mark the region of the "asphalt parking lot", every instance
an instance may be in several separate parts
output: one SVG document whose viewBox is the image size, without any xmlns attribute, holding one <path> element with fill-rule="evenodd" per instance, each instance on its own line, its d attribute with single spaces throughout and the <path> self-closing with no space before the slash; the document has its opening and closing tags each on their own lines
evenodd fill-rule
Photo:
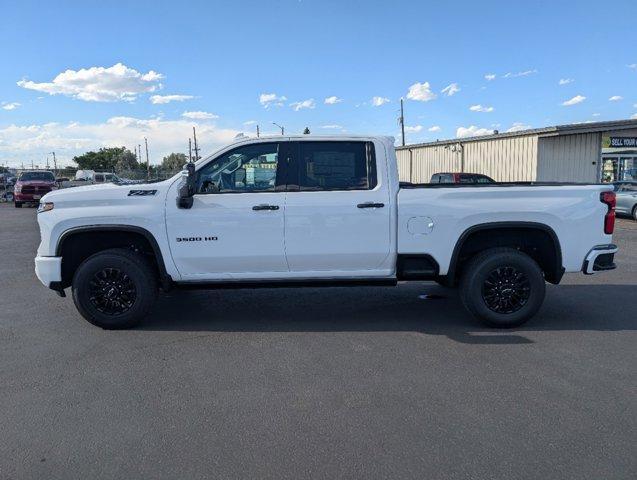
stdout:
<svg viewBox="0 0 637 480">
<path fill-rule="evenodd" d="M 541 313 L 524 328 L 508 331 L 487 330 L 466 314 L 454 293 L 431 283 L 405 284 L 395 288 L 349 288 L 198 291 L 175 292 L 159 300 L 154 313 L 140 328 L 130 331 L 103 331 L 82 320 L 69 298 L 59 298 L 36 281 L 32 262 L 39 239 L 34 210 L 0 204 L 0 479 L 142 478 L 265 478 L 536 479 L 637 478 L 637 223 L 620 219 L 616 232 L 618 270 L 599 276 L 567 275 L 561 286 L 549 286 Z M 442 299 L 422 299 L 423 294 L 440 294 Z"/>
</svg>

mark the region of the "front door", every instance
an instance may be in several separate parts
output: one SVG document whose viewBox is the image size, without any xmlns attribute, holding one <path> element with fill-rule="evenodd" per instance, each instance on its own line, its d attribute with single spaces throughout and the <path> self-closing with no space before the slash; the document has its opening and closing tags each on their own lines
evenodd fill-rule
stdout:
<svg viewBox="0 0 637 480">
<path fill-rule="evenodd" d="M 287 259 L 291 274 L 302 277 L 315 278 L 344 277 L 371 277 L 386 276 L 392 274 L 390 232 L 391 208 L 385 167 L 377 169 L 374 143 L 363 141 L 301 141 L 290 145 L 294 152 L 288 180 L 285 221 Z"/>
<path fill-rule="evenodd" d="M 284 247 L 284 213 L 285 197 L 280 150 L 283 144 L 278 142 L 262 142 L 238 147 L 222 154 L 197 170 L 196 191 L 192 209 L 179 209 L 169 197 L 167 201 L 167 230 L 172 256 L 179 272 L 184 280 L 214 280 L 277 277 L 288 271 Z"/>
</svg>

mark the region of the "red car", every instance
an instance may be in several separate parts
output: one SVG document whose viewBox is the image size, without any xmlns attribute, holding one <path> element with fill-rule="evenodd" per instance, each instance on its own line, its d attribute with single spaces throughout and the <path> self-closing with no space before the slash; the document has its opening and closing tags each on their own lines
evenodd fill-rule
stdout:
<svg viewBox="0 0 637 480">
<path fill-rule="evenodd" d="M 25 171 L 20 174 L 14 188 L 14 203 L 16 208 L 21 208 L 23 203 L 39 203 L 41 197 L 52 190 L 56 189 L 54 173 L 47 171 L 33 171 Z"/>
<path fill-rule="evenodd" d="M 460 184 L 483 183 L 495 183 L 494 179 L 482 174 L 458 172 L 451 172 L 449 173 L 437 173 L 431 176 L 430 183 L 443 183 Z"/>
</svg>

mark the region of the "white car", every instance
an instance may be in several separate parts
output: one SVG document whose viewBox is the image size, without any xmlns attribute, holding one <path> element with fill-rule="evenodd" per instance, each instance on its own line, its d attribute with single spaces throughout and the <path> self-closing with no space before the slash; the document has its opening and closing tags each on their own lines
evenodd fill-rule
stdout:
<svg viewBox="0 0 637 480">
<path fill-rule="evenodd" d="M 243 139 L 186 168 L 183 172 L 163 182 L 141 185 L 102 184 L 52 192 L 41 200 L 38 217 L 42 237 L 35 261 L 37 275 L 43 284 L 61 294 L 70 287 L 79 312 L 90 322 L 104 328 L 130 328 L 149 313 L 158 291 L 182 287 L 254 287 L 328 285 L 395 285 L 402 280 L 432 280 L 460 288 L 462 302 L 471 313 L 491 326 L 508 327 L 522 324 L 539 310 L 545 295 L 545 281 L 558 284 L 565 271 L 591 273 L 615 268 L 613 239 L 615 196 L 610 185 L 522 184 L 400 184 L 392 137 L 323 137 L 305 136 Z"/>
</svg>

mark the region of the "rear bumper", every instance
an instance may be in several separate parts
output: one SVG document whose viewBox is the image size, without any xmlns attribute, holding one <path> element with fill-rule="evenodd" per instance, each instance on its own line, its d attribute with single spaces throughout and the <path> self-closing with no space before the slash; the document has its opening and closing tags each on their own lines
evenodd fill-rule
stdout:
<svg viewBox="0 0 637 480">
<path fill-rule="evenodd" d="M 617 245 L 611 244 L 607 244 L 605 245 L 598 245 L 592 248 L 587 255 L 584 261 L 582 269 L 583 273 L 590 275 L 600 271 L 612 270 L 616 268 L 616 264 L 614 262 L 614 256 L 618 249 Z"/>
<path fill-rule="evenodd" d="M 62 257 L 49 257 L 37 256 L 35 259 L 35 273 L 40 282 L 47 287 L 52 288 L 61 282 L 61 269 Z"/>
</svg>

